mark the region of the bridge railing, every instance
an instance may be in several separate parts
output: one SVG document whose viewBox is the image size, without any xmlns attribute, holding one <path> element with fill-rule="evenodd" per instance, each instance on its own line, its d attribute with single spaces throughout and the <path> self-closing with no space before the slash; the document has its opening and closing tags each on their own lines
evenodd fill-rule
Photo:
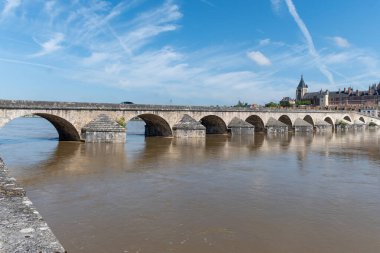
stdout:
<svg viewBox="0 0 380 253">
<path fill-rule="evenodd" d="M 193 106 L 171 105 L 136 104 L 125 104 L 103 103 L 93 103 L 71 102 L 56 102 L 40 101 L 18 100 L 0 100 L 0 109 L 14 109 L 49 110 L 88 110 L 133 111 L 139 110 L 142 111 L 205 111 L 216 112 L 220 111 L 237 112 L 291 112 L 308 112 L 306 113 L 316 112 L 341 113 L 342 111 L 327 110 L 322 108 L 271 108 L 267 107 L 251 108 L 243 108 L 223 106 Z"/>
</svg>

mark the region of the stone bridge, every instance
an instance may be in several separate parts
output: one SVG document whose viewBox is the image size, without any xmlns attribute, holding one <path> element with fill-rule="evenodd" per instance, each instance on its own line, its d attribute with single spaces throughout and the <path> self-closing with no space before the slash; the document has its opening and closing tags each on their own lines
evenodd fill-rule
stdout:
<svg viewBox="0 0 380 253">
<path fill-rule="evenodd" d="M 101 117 L 105 117 L 113 122 L 112 130 L 117 120 L 122 118 L 127 122 L 136 117 L 140 118 L 146 123 L 145 135 L 150 136 L 172 136 L 181 137 L 181 134 L 175 134 L 176 130 L 181 129 L 180 122 L 188 131 L 193 126 L 200 130 L 204 129 L 205 134 L 226 134 L 235 121 L 243 127 L 252 126 L 253 131 L 263 131 L 268 130 L 270 123 L 277 122 L 281 125 L 286 125 L 289 131 L 295 128 L 297 122 L 305 122 L 315 129 L 317 125 L 325 125 L 333 129 L 338 122 L 343 121 L 349 124 L 366 124 L 373 122 L 380 126 L 380 119 L 363 115 L 355 111 L 299 110 L 247 109 L 243 108 L 188 106 L 148 105 L 126 104 L 92 103 L 62 102 L 50 102 L 15 100 L 0 100 L 0 128 L 13 119 L 28 115 L 37 115 L 49 121 L 56 129 L 59 135 L 59 140 L 66 141 L 75 141 L 86 140 L 85 132 L 89 125 L 105 126 L 95 121 Z M 185 114 L 192 122 L 183 122 Z"/>
</svg>

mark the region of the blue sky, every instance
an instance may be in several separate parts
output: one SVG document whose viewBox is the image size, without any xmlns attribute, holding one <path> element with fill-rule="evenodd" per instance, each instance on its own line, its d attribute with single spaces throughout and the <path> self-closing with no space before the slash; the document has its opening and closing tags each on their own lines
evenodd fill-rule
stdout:
<svg viewBox="0 0 380 253">
<path fill-rule="evenodd" d="M 378 26 L 380 22 L 380 1 L 334 0 L 307 1 L 295 0 L 165 0 L 92 1 L 0 0 L 0 77 L 1 99 L 19 99 L 69 101 L 110 102 L 132 101 L 136 103 L 162 104 L 217 105 L 234 105 L 238 100 L 262 104 L 269 101 L 278 101 L 285 96 L 293 96 L 302 73 L 311 90 L 329 89 L 334 90 L 348 86 L 358 89 L 367 89 L 369 84 L 380 82 L 380 30 Z"/>
</svg>

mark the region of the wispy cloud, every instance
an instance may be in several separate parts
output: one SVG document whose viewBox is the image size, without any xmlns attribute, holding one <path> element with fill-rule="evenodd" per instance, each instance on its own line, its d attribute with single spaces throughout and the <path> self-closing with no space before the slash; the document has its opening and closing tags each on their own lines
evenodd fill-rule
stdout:
<svg viewBox="0 0 380 253">
<path fill-rule="evenodd" d="M 270 66 L 271 64 L 271 62 L 264 54 L 259 51 L 250 51 L 252 52 L 248 52 L 247 55 L 249 58 L 257 64 L 261 66 Z"/>
<path fill-rule="evenodd" d="M 215 3 L 214 5 L 211 1 L 205 0 L 199 0 L 202 2 L 211 7 L 215 7 Z"/>
<path fill-rule="evenodd" d="M 269 44 L 270 44 L 271 40 L 268 38 L 264 39 L 261 39 L 259 42 L 259 46 L 265 46 Z"/>
<path fill-rule="evenodd" d="M 247 102 L 264 103 L 270 100 L 276 101 L 283 96 L 292 96 L 301 70 L 305 74 L 308 82 L 314 84 L 313 89 L 327 88 L 332 89 L 336 87 L 316 86 L 323 85 L 324 76 L 319 73 L 333 72 L 338 82 L 357 84 L 380 76 L 380 66 L 376 52 L 361 50 L 352 45 L 344 50 L 334 51 L 337 47 L 325 48 L 319 52 L 315 49 L 310 33 L 298 15 L 293 4 L 292 15 L 303 33 L 307 43 L 289 44 L 285 41 L 278 41 L 265 35 L 254 44 L 243 43 L 230 45 L 218 44 L 188 49 L 188 45 L 176 38 L 174 44 L 170 39 L 175 32 L 181 33 L 182 10 L 175 0 L 163 0 L 159 3 L 147 4 L 142 0 L 121 1 L 116 4 L 112 1 L 95 1 L 90 4 L 85 1 L 72 1 L 68 4 L 57 1 L 39 1 L 37 8 L 41 10 L 37 16 L 30 11 L 26 12 L 22 18 L 15 15 L 15 23 L 5 24 L 11 32 L 16 24 L 23 35 L 12 38 L 12 42 L 2 44 L 0 48 L 0 63 L 19 64 L 33 68 L 52 69 L 58 80 L 70 83 L 112 87 L 128 94 L 133 101 L 141 103 L 166 103 L 173 97 L 174 103 L 189 104 L 232 104 L 239 99 Z M 22 51 L 10 46 L 14 51 L 8 52 L 7 45 L 19 44 Z M 256 97 L 258 89 L 265 95 Z M 23 45 L 19 42 L 13 40 L 21 38 Z M 283 0 L 279 0 L 277 4 L 284 4 Z M 329 69 L 324 65 L 328 63 Z"/>
<path fill-rule="evenodd" d="M 15 9 L 21 5 L 21 0 L 6 0 L 4 6 L 4 7 L 1 13 L 0 20 L 0 21 L 4 19 L 14 11 Z"/>
<path fill-rule="evenodd" d="M 350 46 L 350 44 L 347 39 L 344 38 L 339 36 L 336 36 L 331 38 L 335 44 L 339 47 L 344 48 L 349 48 Z"/>
<path fill-rule="evenodd" d="M 275 12 L 279 12 L 280 8 L 281 8 L 281 4 L 283 0 L 270 0 L 271 2 L 272 8 Z"/>
<path fill-rule="evenodd" d="M 41 43 L 39 43 L 36 39 L 35 42 L 41 46 L 41 50 L 40 51 L 36 53 L 31 55 L 31 57 L 38 57 L 47 55 L 52 53 L 62 48 L 61 42 L 62 43 L 64 39 L 64 34 L 60 33 L 55 33 L 52 38 L 51 37 L 48 41 Z"/>
<path fill-rule="evenodd" d="M 314 43 L 311 35 L 305 24 L 298 14 L 298 13 L 292 1 L 293 0 L 285 0 L 286 3 L 288 7 L 288 9 L 293 18 L 301 31 L 306 41 L 309 51 L 310 55 L 315 59 L 316 64 L 323 75 L 325 75 L 328 80 L 329 80 L 330 84 L 335 84 L 335 82 L 332 74 L 327 67 L 321 60 L 319 55 L 314 45 Z"/>
</svg>

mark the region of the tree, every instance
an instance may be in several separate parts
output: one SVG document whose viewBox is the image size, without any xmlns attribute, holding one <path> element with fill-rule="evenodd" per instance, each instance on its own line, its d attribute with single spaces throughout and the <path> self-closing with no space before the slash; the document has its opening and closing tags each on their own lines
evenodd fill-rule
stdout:
<svg viewBox="0 0 380 253">
<path fill-rule="evenodd" d="M 311 101 L 307 100 L 302 100 L 300 101 L 296 101 L 296 104 L 297 106 L 302 105 L 311 105 Z"/>
<path fill-rule="evenodd" d="M 278 107 L 278 104 L 274 102 L 270 102 L 266 104 L 265 103 L 265 107 Z"/>
<path fill-rule="evenodd" d="M 289 101 L 280 101 L 280 105 L 283 107 L 290 107 L 291 106 Z"/>
<path fill-rule="evenodd" d="M 245 102 L 241 102 L 240 99 L 237 104 L 233 106 L 236 107 L 241 107 L 245 108 L 249 107 L 249 104 Z"/>
</svg>

